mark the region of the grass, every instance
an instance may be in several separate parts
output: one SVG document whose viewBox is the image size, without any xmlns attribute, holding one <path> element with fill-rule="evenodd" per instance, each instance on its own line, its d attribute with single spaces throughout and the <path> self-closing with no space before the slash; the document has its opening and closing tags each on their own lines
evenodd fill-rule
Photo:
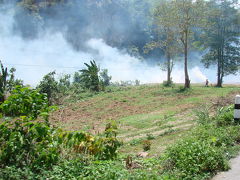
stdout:
<svg viewBox="0 0 240 180">
<path fill-rule="evenodd" d="M 217 106 L 226 105 L 232 102 L 235 95 L 240 92 L 240 87 L 236 86 L 227 86 L 223 88 L 208 87 L 204 87 L 201 85 L 192 85 L 191 89 L 186 91 L 180 91 L 180 85 L 177 85 L 173 88 L 164 88 L 160 85 L 146 85 L 127 87 L 110 87 L 103 92 L 90 96 L 86 93 L 86 96 L 81 95 L 80 101 L 75 102 L 72 100 L 68 102 L 57 112 L 52 115 L 51 122 L 68 130 L 84 130 L 93 133 L 103 132 L 107 120 L 115 120 L 119 126 L 119 136 L 121 140 L 127 144 L 122 147 L 121 151 L 124 152 L 130 152 L 142 151 L 140 143 L 131 148 L 127 142 L 145 138 L 147 134 L 152 134 L 157 137 L 151 141 L 153 145 L 149 153 L 154 155 L 160 148 L 154 144 L 158 144 L 162 147 L 160 149 L 164 149 L 166 145 L 172 142 L 162 143 L 170 137 L 179 138 L 178 134 L 183 135 L 194 126 L 193 118 L 195 119 L 194 111 L 202 105 L 207 105 L 212 106 L 214 103 Z"/>
<path fill-rule="evenodd" d="M 173 88 L 163 88 L 159 85 L 119 88 L 97 94 L 91 97 L 87 96 L 80 101 L 73 103 L 66 103 L 59 111 L 52 115 L 51 122 L 63 127 L 68 130 L 82 130 L 97 133 L 104 129 L 106 120 L 113 119 L 118 123 L 119 129 L 118 139 L 124 142 L 115 159 L 103 160 L 80 151 L 75 150 L 85 146 L 90 148 L 103 149 L 109 148 L 103 154 L 105 158 L 106 152 L 113 152 L 112 148 L 120 145 L 119 141 L 108 141 L 115 138 L 115 125 L 110 126 L 105 133 L 106 137 L 114 135 L 106 141 L 76 133 L 77 136 L 56 134 L 63 132 L 50 126 L 42 127 L 37 123 L 33 126 L 29 123 L 22 122 L 23 127 L 16 124 L 16 129 L 11 123 L 7 129 L 4 124 L 0 126 L 4 135 L 1 139 L 3 150 L 12 158 L 16 152 L 9 153 L 13 146 L 19 147 L 18 154 L 9 167 L 4 158 L 5 153 L 0 154 L 6 166 L 1 166 L 0 178 L 7 179 L 200 179 L 208 179 L 219 171 L 228 170 L 229 166 L 228 160 L 236 155 L 240 148 L 240 126 L 233 119 L 233 106 L 224 107 L 221 111 L 216 111 L 217 107 L 233 104 L 234 95 L 240 92 L 239 87 L 213 88 L 205 88 L 197 85 L 186 91 L 180 91 L 179 87 Z M 43 158 L 47 154 L 37 147 L 49 148 L 50 153 L 53 145 L 63 142 L 60 137 L 66 137 L 71 148 L 60 146 L 55 146 L 56 150 L 47 156 L 46 161 L 51 157 L 56 157 L 50 166 L 44 167 L 43 161 L 34 161 L 25 167 L 25 157 L 21 155 L 23 149 L 28 160 L 29 152 L 38 153 L 43 152 Z M 27 124 L 30 132 L 47 133 L 46 141 L 38 141 L 39 137 L 34 135 L 30 138 L 31 133 L 25 133 Z M 144 146 L 150 157 L 141 158 L 136 155 L 143 151 Z M 80 144 L 71 144 L 80 137 L 86 137 Z M 36 150 L 26 146 L 29 142 L 34 142 L 30 145 L 36 145 Z M 98 147 L 100 142 L 107 142 L 104 146 Z M 10 130 L 14 130 L 9 139 L 8 138 Z M 50 138 L 54 139 L 49 145 L 48 142 Z M 44 146 L 37 146 L 42 142 Z M 27 139 L 26 144 L 22 143 Z M 54 128 L 54 132 L 49 129 Z M 95 142 L 94 146 L 90 142 Z M 39 162 L 36 167 L 35 162 Z"/>
</svg>

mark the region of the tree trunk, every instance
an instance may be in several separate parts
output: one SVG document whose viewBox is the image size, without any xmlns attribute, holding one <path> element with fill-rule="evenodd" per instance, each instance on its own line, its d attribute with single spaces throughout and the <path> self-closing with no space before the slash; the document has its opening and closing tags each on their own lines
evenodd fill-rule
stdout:
<svg viewBox="0 0 240 180">
<path fill-rule="evenodd" d="M 171 58 L 169 53 L 167 51 L 167 80 L 168 84 L 171 84 Z"/>
<path fill-rule="evenodd" d="M 218 56 L 217 71 L 217 83 L 216 87 L 222 87 L 222 72 L 223 74 L 222 69 L 222 61 L 221 50 L 219 47 L 218 52 Z"/>
<path fill-rule="evenodd" d="M 186 29 L 185 36 L 184 51 L 184 65 L 185 81 L 185 88 L 190 88 L 190 81 L 188 73 L 188 32 Z"/>
<path fill-rule="evenodd" d="M 216 87 L 222 87 L 221 74 L 221 69 L 220 60 L 218 60 L 218 62 L 217 69 L 218 67 L 217 72 L 217 83 Z"/>
</svg>

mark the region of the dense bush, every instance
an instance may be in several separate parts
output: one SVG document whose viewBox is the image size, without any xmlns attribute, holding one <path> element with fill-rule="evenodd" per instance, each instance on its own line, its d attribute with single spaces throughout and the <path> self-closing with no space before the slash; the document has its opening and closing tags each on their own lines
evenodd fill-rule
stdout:
<svg viewBox="0 0 240 180">
<path fill-rule="evenodd" d="M 216 115 L 212 117 L 209 113 L 209 109 L 205 107 L 202 111 L 197 111 L 197 122 L 200 124 L 192 130 L 188 137 L 184 138 L 176 144 L 168 148 L 167 149 L 164 155 L 163 162 L 163 170 L 168 172 L 178 179 L 206 179 L 217 172 L 228 169 L 227 159 L 233 157 L 233 154 L 236 154 L 234 148 L 240 141 L 240 126 L 235 126 L 233 119 L 233 110 L 232 106 L 228 107 L 225 107 L 218 110 Z"/>
<path fill-rule="evenodd" d="M 42 80 L 37 87 L 38 90 L 39 88 L 40 93 L 44 93 L 47 94 L 47 98 L 49 103 L 52 104 L 53 104 L 56 98 L 57 94 L 59 91 L 58 86 L 58 82 L 56 81 L 54 75 L 55 77 L 56 72 L 54 71 L 52 72 L 51 72 L 45 75 Z"/>
<path fill-rule="evenodd" d="M 116 139 L 115 128 L 110 124 L 103 135 L 97 136 L 93 136 L 87 133 L 81 132 L 65 132 L 57 128 L 51 127 L 45 122 L 30 120 L 26 118 L 21 118 L 14 120 L 12 119 L 4 121 L 0 126 L 0 167 L 1 171 L 0 173 L 1 177 L 6 177 L 7 180 L 14 175 L 9 172 L 14 171 L 16 179 L 24 179 L 26 174 L 33 176 L 37 171 L 43 173 L 54 165 L 56 165 L 54 170 L 57 175 L 59 168 L 63 168 L 59 171 L 63 172 L 64 167 L 61 167 L 62 163 L 74 163 L 73 159 L 78 158 L 79 162 L 76 164 L 79 165 L 68 169 L 70 174 L 66 174 L 66 177 L 75 175 L 70 171 L 75 171 L 80 177 L 88 176 L 88 172 L 91 171 L 88 166 L 94 160 L 107 160 L 116 158 L 118 147 L 122 144 Z M 24 173 L 25 174 L 22 178 L 16 178 Z M 58 179 L 62 179 L 60 175 Z M 81 159 L 80 157 L 86 157 Z"/>
<path fill-rule="evenodd" d="M 223 107 L 219 109 L 218 108 L 217 114 L 214 118 L 216 122 L 217 125 L 220 126 L 224 126 L 233 125 L 234 123 L 234 118 L 233 114 L 234 108 L 233 106 L 229 106 L 227 107 Z"/>
<path fill-rule="evenodd" d="M 57 162 L 60 153 L 59 148 L 59 144 L 57 143 L 58 139 L 55 133 L 57 132 L 56 129 L 50 128 L 45 122 L 30 121 L 26 118 L 19 118 L 21 119 L 11 120 L 6 121 L 0 125 L 0 160 L 1 168 L 7 166 L 13 165 L 17 167 L 22 167 L 27 166 L 31 168 L 35 168 L 37 166 L 49 166 Z"/>
<path fill-rule="evenodd" d="M 194 179 L 194 177 L 203 177 L 209 174 L 222 170 L 228 170 L 228 164 L 224 155 L 221 149 L 216 148 L 206 141 L 198 140 L 195 138 L 189 138 L 182 141 L 170 147 L 166 150 L 164 164 L 164 170 L 171 171 L 176 171 L 180 179 L 184 178 L 185 179 Z"/>
<path fill-rule="evenodd" d="M 102 135 L 97 136 L 93 136 L 87 133 L 81 132 L 70 132 L 62 133 L 61 136 L 61 140 L 63 144 L 64 147 L 68 148 L 72 148 L 73 152 L 74 153 L 87 154 L 92 155 L 96 158 L 102 160 L 107 160 L 116 158 L 117 154 L 117 151 L 121 144 L 121 143 L 116 137 L 116 131 L 115 133 L 116 128 L 111 124 L 109 125 L 108 125 L 105 131 Z"/>
<path fill-rule="evenodd" d="M 16 86 L 16 87 L 12 92 L 12 93 L 4 103 L 0 105 L 0 108 L 3 114 L 9 116 L 15 117 L 20 116 L 29 116 L 35 119 L 41 112 L 48 111 L 48 104 L 47 97 L 43 94 L 39 93 L 39 91 L 31 89 L 26 87 Z"/>
</svg>

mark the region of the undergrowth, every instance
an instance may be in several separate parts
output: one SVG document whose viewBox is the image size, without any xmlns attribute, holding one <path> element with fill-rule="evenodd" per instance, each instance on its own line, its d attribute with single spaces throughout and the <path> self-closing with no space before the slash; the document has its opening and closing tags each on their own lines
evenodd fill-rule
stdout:
<svg viewBox="0 0 240 180">
<path fill-rule="evenodd" d="M 162 179 L 166 180 L 179 179 L 208 179 L 219 171 L 227 170 L 229 167 L 228 160 L 238 152 L 240 139 L 240 127 L 237 123 L 233 121 L 233 106 L 220 108 L 214 116 L 210 116 L 209 110 L 206 107 L 204 110 L 197 112 L 197 119 L 198 125 L 185 137 L 173 145 L 168 147 L 165 152 L 158 157 L 148 158 L 139 158 L 132 155 L 123 155 L 117 152 L 121 143 L 117 138 L 117 126 L 113 123 L 108 123 L 104 133 L 94 136 L 88 133 L 82 132 L 67 132 L 60 129 L 49 124 L 47 120 L 48 108 L 44 96 L 33 90 L 19 88 L 17 92 L 4 103 L 1 106 L 3 114 L 12 116 L 15 118 L 3 118 L 0 127 L 0 179 L 106 179 Z M 145 151 L 149 150 L 151 145 L 150 141 L 154 138 L 150 133 L 144 140 L 132 141 L 133 145 L 137 143 L 143 143 L 143 147 Z M 44 99 L 44 103 L 39 103 L 36 109 L 31 109 L 29 103 L 42 102 L 27 98 L 32 96 Z M 10 115 L 4 107 L 7 103 L 8 109 L 12 109 Z M 26 102 L 20 106 L 16 106 L 16 102 Z M 28 94 L 26 97 L 25 92 Z"/>
</svg>

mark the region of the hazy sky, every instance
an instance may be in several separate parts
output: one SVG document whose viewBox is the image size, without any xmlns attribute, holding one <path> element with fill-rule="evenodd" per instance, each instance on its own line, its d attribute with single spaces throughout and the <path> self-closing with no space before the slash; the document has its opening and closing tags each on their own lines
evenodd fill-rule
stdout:
<svg viewBox="0 0 240 180">
<path fill-rule="evenodd" d="M 0 58 L 4 64 L 8 64 L 8 67 L 16 66 L 17 72 L 17 77 L 24 80 L 26 84 L 36 85 L 43 76 L 44 75 L 51 71 L 56 70 L 58 74 L 67 73 L 72 73 L 84 67 L 82 63 L 95 59 L 101 68 L 106 68 L 108 69 L 113 81 L 128 80 L 133 80 L 137 79 L 141 81 L 141 83 L 159 83 L 166 79 L 166 72 L 161 71 L 158 66 L 151 66 L 145 62 L 140 61 L 136 58 L 132 57 L 122 50 L 121 51 L 108 45 L 101 39 L 91 38 L 85 42 L 83 42 L 88 49 L 87 53 L 80 51 L 75 51 L 64 38 L 62 33 L 58 32 L 46 31 L 42 32 L 39 37 L 32 40 L 27 40 L 13 33 L 12 28 L 13 30 L 14 18 L 13 19 L 14 9 L 9 10 L 0 11 Z M 207 70 L 200 65 L 196 65 L 189 69 L 190 78 L 192 83 L 204 82 L 207 77 L 213 84 L 216 80 L 216 70 L 214 69 Z M 175 65 L 172 75 L 175 82 L 184 82 L 184 77 L 182 64 L 181 62 Z M 225 77 L 224 82 L 227 83 L 235 83 L 240 82 L 240 76 L 232 76 Z M 190 65 L 191 63 L 191 59 L 189 59 Z"/>
</svg>

